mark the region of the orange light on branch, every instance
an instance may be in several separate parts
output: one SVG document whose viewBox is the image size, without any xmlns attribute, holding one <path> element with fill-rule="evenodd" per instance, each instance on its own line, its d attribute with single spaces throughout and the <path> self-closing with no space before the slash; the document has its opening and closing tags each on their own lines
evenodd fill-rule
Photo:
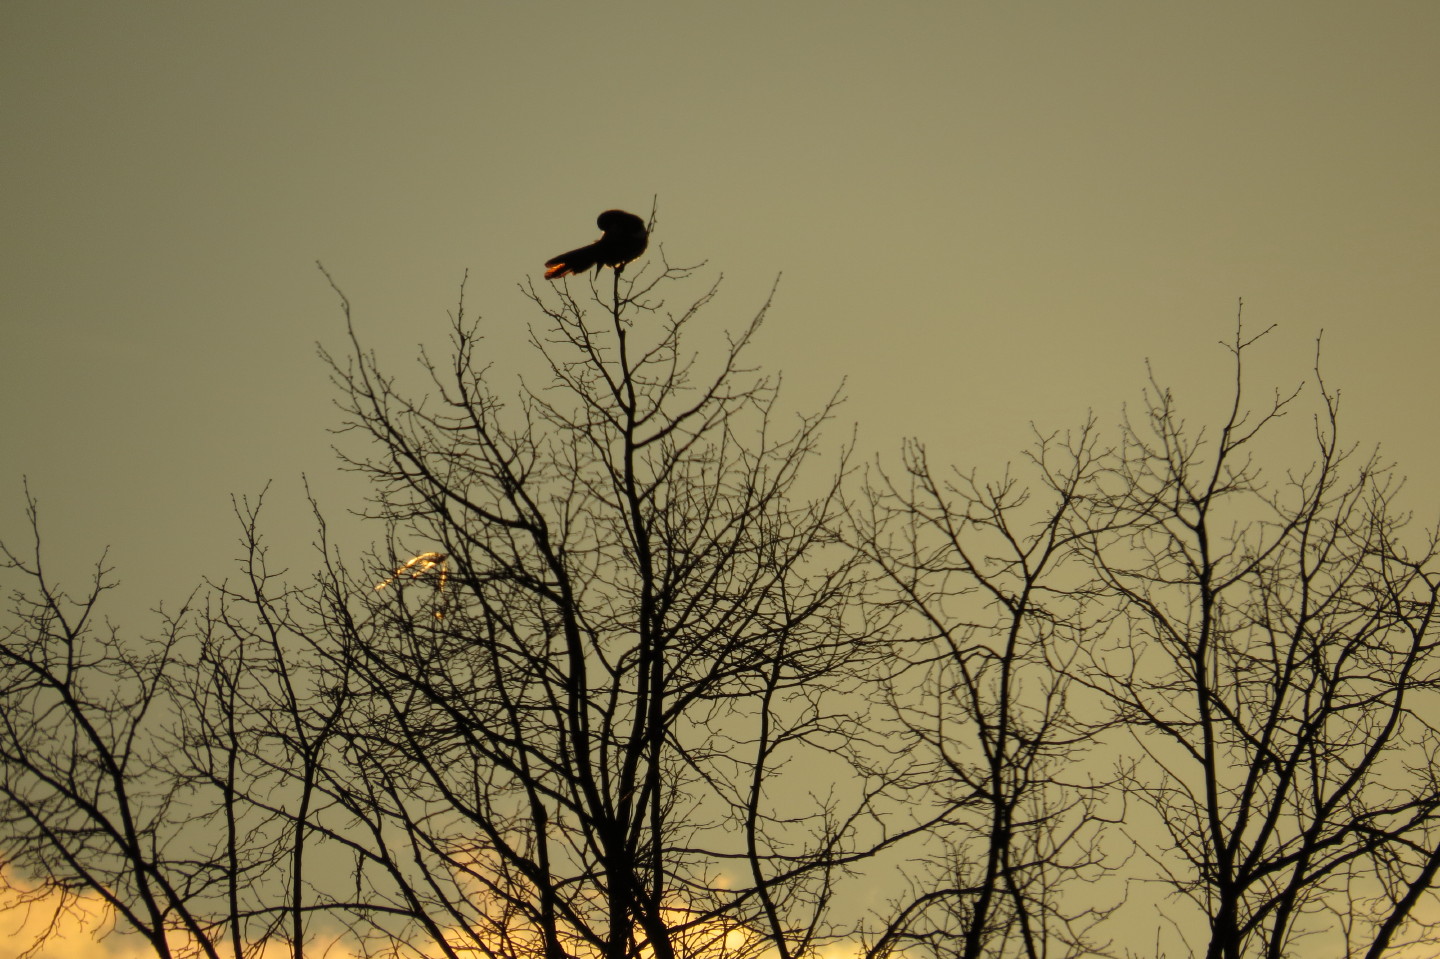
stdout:
<svg viewBox="0 0 1440 959">
<path fill-rule="evenodd" d="M 376 591 L 383 589 L 408 572 L 410 579 L 415 579 L 434 570 L 437 577 L 436 591 L 443 591 L 448 577 L 447 555 L 439 552 L 426 552 L 414 556 L 394 571 L 393 575 L 375 586 Z"/>
<path fill-rule="evenodd" d="M 392 575 L 375 586 L 376 591 L 382 590 L 395 581 L 408 573 L 408 578 L 412 580 L 433 572 L 435 576 L 435 587 L 437 594 L 443 593 L 448 577 L 447 554 L 432 551 L 416 555 L 394 570 Z M 436 608 L 432 613 L 435 619 L 443 619 L 444 610 Z"/>
</svg>

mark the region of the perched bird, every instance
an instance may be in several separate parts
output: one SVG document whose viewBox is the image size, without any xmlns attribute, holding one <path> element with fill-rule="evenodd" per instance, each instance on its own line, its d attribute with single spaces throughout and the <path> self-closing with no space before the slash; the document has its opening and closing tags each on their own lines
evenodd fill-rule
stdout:
<svg viewBox="0 0 1440 959">
<path fill-rule="evenodd" d="M 620 210 L 608 210 L 598 215 L 597 224 L 604 232 L 596 242 L 547 260 L 545 278 L 553 279 L 573 274 L 582 274 L 594 265 L 597 274 L 602 266 L 609 266 L 620 272 L 626 264 L 640 256 L 647 248 L 648 238 L 645 222 L 639 216 Z"/>
</svg>

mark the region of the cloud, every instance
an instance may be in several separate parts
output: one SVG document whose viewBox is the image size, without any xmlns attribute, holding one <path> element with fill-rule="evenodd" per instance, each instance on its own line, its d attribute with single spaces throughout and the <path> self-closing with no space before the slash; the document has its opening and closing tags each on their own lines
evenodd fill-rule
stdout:
<svg viewBox="0 0 1440 959">
<path fill-rule="evenodd" d="M 0 867 L 0 959 L 20 959 L 43 934 L 46 943 L 30 956 L 34 959 L 154 959 L 155 951 L 141 936 L 116 929 L 113 912 L 100 896 L 89 894 L 66 898 L 57 890 L 46 890 L 39 884 L 27 882 L 14 874 L 8 867 Z M 321 959 L 357 959 L 357 954 L 342 942 L 338 934 L 313 938 L 306 952 Z M 249 959 L 289 959 L 291 952 L 287 943 L 274 941 L 264 944 L 256 953 L 248 953 Z M 201 955 L 188 938 L 177 934 L 170 939 L 176 956 Z"/>
<path fill-rule="evenodd" d="M 44 935 L 47 944 L 33 955 L 40 959 L 126 959 L 154 956 L 152 951 L 142 943 L 126 944 L 117 936 L 112 943 L 102 943 L 99 938 L 114 930 L 111 911 L 99 896 L 89 895 L 63 898 L 59 890 L 46 890 L 38 884 L 28 883 L 4 866 L 0 881 L 0 959 L 16 959 Z"/>
<path fill-rule="evenodd" d="M 0 867 L 0 959 L 19 959 L 48 928 L 45 945 L 30 955 L 35 959 L 154 959 L 155 952 L 142 937 L 117 929 L 112 911 L 101 897 L 91 894 L 61 898 L 61 893 L 22 879 L 5 867 Z M 740 930 L 719 928 L 712 930 L 692 929 L 680 947 L 692 955 L 774 955 L 764 945 Z M 312 937 L 305 954 L 322 959 L 358 959 L 358 953 L 337 933 Z M 290 946 L 281 941 L 270 941 L 247 953 L 247 959 L 290 959 Z M 818 959 L 853 959 L 862 952 L 858 945 L 834 942 L 817 950 Z M 198 957 L 203 955 L 185 935 L 173 934 L 170 946 L 177 957 Z M 421 946 L 415 951 L 422 955 L 439 955 Z"/>
</svg>

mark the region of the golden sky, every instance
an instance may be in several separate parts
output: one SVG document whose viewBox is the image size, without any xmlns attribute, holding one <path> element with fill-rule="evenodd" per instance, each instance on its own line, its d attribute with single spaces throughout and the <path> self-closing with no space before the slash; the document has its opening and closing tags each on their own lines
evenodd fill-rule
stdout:
<svg viewBox="0 0 1440 959">
<path fill-rule="evenodd" d="M 809 409 L 844 377 L 863 447 L 891 456 L 900 435 L 925 438 L 935 459 L 997 472 L 1028 443 L 1028 423 L 1063 429 L 1094 408 L 1107 425 L 1144 384 L 1146 358 L 1198 419 L 1215 411 L 1226 386 L 1223 351 L 1241 296 L 1252 328 L 1279 324 L 1253 369 L 1259 386 L 1303 379 L 1323 327 L 1328 380 L 1344 390 L 1350 439 L 1383 447 L 1411 478 L 1411 505 L 1433 518 L 1440 484 L 1435 373 L 1440 346 L 1440 3 L 1417 2 L 748 2 L 249 2 L 238 4 L 8 0 L 0 5 L 0 324 L 0 536 L 23 543 L 22 473 L 41 502 L 51 562 L 73 582 L 106 545 L 125 585 L 118 610 L 180 601 L 203 573 L 223 577 L 237 549 L 229 499 L 275 481 L 269 535 L 283 561 L 305 564 L 311 536 L 299 478 L 305 472 L 334 520 L 359 502 L 331 456 L 332 392 L 312 345 L 339 346 L 340 312 L 314 262 L 321 259 L 354 303 L 359 331 L 392 367 L 405 368 L 419 343 L 441 346 L 462 274 L 470 270 L 467 304 L 490 319 L 488 348 L 502 383 L 536 316 L 516 287 L 549 257 L 594 238 L 601 209 L 660 210 L 653 247 L 727 277 L 706 324 L 740 327 L 782 271 L 779 296 L 754 358 L 783 372 L 794 404 Z"/>
</svg>

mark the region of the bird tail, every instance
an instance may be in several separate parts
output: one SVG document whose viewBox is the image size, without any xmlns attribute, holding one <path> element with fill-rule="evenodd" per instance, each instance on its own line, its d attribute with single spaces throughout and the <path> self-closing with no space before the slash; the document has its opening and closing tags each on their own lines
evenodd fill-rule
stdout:
<svg viewBox="0 0 1440 959">
<path fill-rule="evenodd" d="M 544 275 L 548 280 L 574 274 L 583 274 L 592 267 L 600 265 L 594 253 L 593 244 L 566 253 L 546 261 L 546 271 Z"/>
</svg>

